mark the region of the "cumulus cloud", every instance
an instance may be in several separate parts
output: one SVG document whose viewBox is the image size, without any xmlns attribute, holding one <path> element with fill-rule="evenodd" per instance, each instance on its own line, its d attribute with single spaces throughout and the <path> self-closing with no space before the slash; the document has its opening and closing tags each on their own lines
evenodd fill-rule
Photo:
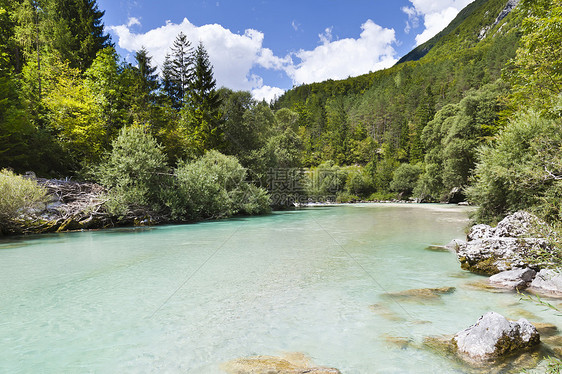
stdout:
<svg viewBox="0 0 562 374">
<path fill-rule="evenodd" d="M 200 42 L 204 44 L 214 69 L 215 78 L 219 86 L 224 86 L 236 90 L 247 90 L 252 92 L 255 98 L 268 101 L 282 94 L 284 90 L 264 83 L 262 78 L 254 74 L 252 68 L 257 67 L 284 72 L 297 84 L 316 82 L 331 79 L 341 79 L 389 67 L 396 62 L 396 53 L 392 45 L 396 43 L 394 30 L 381 27 L 368 19 L 361 27 L 362 31 L 358 39 L 349 38 L 333 41 L 331 26 L 319 35 L 319 45 L 311 50 L 301 50 L 279 57 L 271 49 L 263 47 L 264 33 L 249 28 L 242 34 L 234 33 L 218 24 L 195 26 L 186 18 L 178 25 L 167 20 L 166 25 L 139 34 L 130 29 L 141 24 L 137 18 L 131 18 L 127 25 L 110 26 L 109 28 L 117 39 L 119 47 L 130 52 L 136 51 L 143 47 L 147 48 L 157 66 L 162 66 L 164 59 L 177 35 L 182 31 L 194 45 Z"/>
<path fill-rule="evenodd" d="M 272 87 L 267 85 L 263 85 L 259 88 L 253 89 L 251 92 L 253 97 L 258 100 L 264 100 L 268 103 L 270 103 L 274 100 L 282 95 L 286 91 L 277 87 Z"/>
<path fill-rule="evenodd" d="M 117 36 L 119 47 L 131 52 L 138 50 L 144 46 L 153 57 L 153 61 L 161 66 L 177 35 L 182 31 L 191 42 L 194 47 L 200 42 L 204 44 L 214 69 L 215 78 L 220 86 L 225 86 L 237 90 L 251 90 L 255 88 L 256 82 L 249 73 L 253 65 L 259 59 L 265 64 L 279 64 L 272 54 L 263 51 L 262 45 L 264 36 L 261 32 L 251 29 L 246 30 L 243 34 L 236 34 L 218 24 L 210 24 L 197 27 L 185 18 L 179 25 L 168 21 L 164 26 L 150 30 L 145 33 L 134 33 L 128 25 L 112 26 L 108 28 Z"/>
<path fill-rule="evenodd" d="M 287 66 L 286 71 L 296 84 L 317 82 L 329 79 L 343 79 L 351 76 L 355 76 L 389 67 L 396 63 L 396 52 L 392 46 L 396 41 L 394 30 L 381 27 L 369 19 L 361 26 L 362 31 L 358 39 L 349 38 L 332 41 L 332 32 L 330 27 L 320 37 L 321 45 L 312 50 L 300 50 L 293 55 L 301 61 Z"/>
<path fill-rule="evenodd" d="M 430 39 L 449 24 L 456 16 L 459 11 L 475 0 L 409 0 L 412 5 L 411 7 L 403 7 L 402 11 L 408 15 L 408 19 L 405 31 L 408 32 L 412 29 L 417 28 L 420 19 L 423 18 L 424 30 L 416 36 L 416 44 L 419 45 Z"/>
</svg>

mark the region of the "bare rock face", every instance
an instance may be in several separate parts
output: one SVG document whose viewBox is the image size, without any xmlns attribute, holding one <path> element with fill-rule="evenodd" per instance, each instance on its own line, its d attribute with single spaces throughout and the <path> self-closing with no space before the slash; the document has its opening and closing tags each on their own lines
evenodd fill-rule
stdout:
<svg viewBox="0 0 562 374">
<path fill-rule="evenodd" d="M 453 338 L 453 343 L 457 348 L 459 354 L 464 355 L 473 360 L 485 360 L 494 359 L 527 348 L 540 344 L 540 336 L 536 328 L 525 319 L 521 319 L 515 322 L 509 321 L 500 314 L 493 312 L 489 312 L 480 318 L 475 324 L 464 330 L 456 334 Z"/>
<path fill-rule="evenodd" d="M 457 255 L 463 269 L 485 275 L 492 275 L 508 270 L 530 267 L 527 260 L 531 253 L 540 252 L 548 252 L 552 250 L 547 240 L 532 237 L 532 227 L 542 224 L 538 218 L 527 212 L 520 211 L 506 217 L 494 228 L 488 225 L 479 224 L 472 227 L 468 235 L 466 243 L 460 243 L 457 247 Z"/>
<path fill-rule="evenodd" d="M 319 374 L 341 374 L 339 370 L 332 368 L 310 366 L 309 360 L 305 355 L 298 353 L 292 353 L 282 357 L 266 356 L 260 356 L 238 359 L 225 363 L 220 368 L 230 374 Z"/>
<path fill-rule="evenodd" d="M 545 294 L 549 296 L 562 297 L 562 273 L 556 270 L 546 269 L 540 271 L 533 280 L 530 285 L 530 290 L 538 293 Z"/>
<path fill-rule="evenodd" d="M 528 286 L 535 277 L 536 273 L 533 269 L 527 268 L 522 269 L 518 269 L 506 271 L 497 274 L 490 277 L 489 281 L 491 285 L 496 287 L 509 289 L 516 290 L 522 290 L 528 287 Z"/>
</svg>

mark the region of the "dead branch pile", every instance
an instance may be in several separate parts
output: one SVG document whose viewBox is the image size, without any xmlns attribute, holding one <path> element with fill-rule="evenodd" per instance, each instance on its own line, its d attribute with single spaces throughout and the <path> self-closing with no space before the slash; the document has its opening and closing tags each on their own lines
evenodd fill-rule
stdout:
<svg viewBox="0 0 562 374">
<path fill-rule="evenodd" d="M 58 212 L 61 219 L 81 219 L 86 217 L 105 216 L 106 214 L 102 206 L 106 201 L 106 191 L 104 187 L 95 183 L 85 182 L 78 182 L 69 180 L 49 179 L 37 179 L 38 183 L 46 188 L 50 196 L 52 196 L 52 201 L 47 208 L 50 213 Z"/>
</svg>

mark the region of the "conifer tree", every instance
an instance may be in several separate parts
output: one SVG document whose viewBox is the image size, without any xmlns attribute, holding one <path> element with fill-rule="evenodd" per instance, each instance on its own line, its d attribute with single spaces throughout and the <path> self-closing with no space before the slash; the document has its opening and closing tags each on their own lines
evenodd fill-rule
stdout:
<svg viewBox="0 0 562 374">
<path fill-rule="evenodd" d="M 136 70 L 139 76 L 141 88 L 143 93 L 147 95 L 152 95 L 154 91 L 158 89 L 159 84 L 158 80 L 158 76 L 156 72 L 157 69 L 156 66 L 152 66 L 152 58 L 144 46 L 140 50 L 136 52 L 135 57 L 137 64 Z"/>
<path fill-rule="evenodd" d="M 193 59 L 194 65 L 193 72 L 193 76 L 182 112 L 182 118 L 186 128 L 190 142 L 197 154 L 202 154 L 205 150 L 222 148 L 224 140 L 221 127 L 222 117 L 220 110 L 221 104 L 221 100 L 219 94 L 216 89 L 216 82 L 213 75 L 212 67 L 207 52 L 201 42 L 193 54 Z"/>
<path fill-rule="evenodd" d="M 163 88 L 167 95 L 171 100 L 173 106 L 177 109 L 181 108 L 190 85 L 193 75 L 193 59 L 192 61 L 193 50 L 189 41 L 182 31 L 176 38 L 171 49 L 171 55 L 167 55 L 163 67 Z"/>
</svg>

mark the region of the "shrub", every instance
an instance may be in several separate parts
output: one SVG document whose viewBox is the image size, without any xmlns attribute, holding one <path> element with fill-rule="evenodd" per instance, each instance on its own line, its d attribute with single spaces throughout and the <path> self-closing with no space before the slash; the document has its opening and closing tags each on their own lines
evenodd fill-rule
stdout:
<svg viewBox="0 0 562 374">
<path fill-rule="evenodd" d="M 39 207 L 43 204 L 47 202 L 47 194 L 46 189 L 38 185 L 36 181 L 29 179 L 23 177 L 15 174 L 11 171 L 4 169 L 0 171 L 0 191 L 3 191 L 0 195 L 0 232 L 6 229 L 11 223 L 11 221 L 28 212 Z"/>
<path fill-rule="evenodd" d="M 152 136 L 139 127 L 122 128 L 119 135 L 113 142 L 112 150 L 97 169 L 96 173 L 101 183 L 110 189 L 107 207 L 111 213 L 121 216 L 138 209 L 148 209 L 155 212 L 161 211 L 163 207 L 162 194 L 170 180 L 166 176 L 167 169 L 166 159 L 161 147 Z"/>
<path fill-rule="evenodd" d="M 485 222 L 498 220 L 507 214 L 521 209 L 531 210 L 549 222 L 558 221 L 562 218 L 562 139 L 561 120 L 544 119 L 535 113 L 528 113 L 515 119 L 500 133 L 495 146 L 486 146 L 480 150 L 479 161 L 475 170 L 475 183 L 467 191 L 468 199 L 479 206 L 476 216 L 477 219 Z"/>
<path fill-rule="evenodd" d="M 414 165 L 404 163 L 400 165 L 394 173 L 392 181 L 390 185 L 391 190 L 408 195 L 410 195 L 414 189 L 423 171 L 422 167 L 418 164 Z"/>
<path fill-rule="evenodd" d="M 192 162 L 182 162 L 175 171 L 177 181 L 179 198 L 173 206 L 173 211 L 179 216 L 194 220 L 214 218 L 223 218 L 238 213 L 257 214 L 269 211 L 269 199 L 265 190 L 251 185 L 245 181 L 247 171 L 234 156 L 227 156 L 215 151 L 209 151 L 201 158 Z"/>
<path fill-rule="evenodd" d="M 351 166 L 347 168 L 347 177 L 345 187 L 346 192 L 349 194 L 364 197 L 368 196 L 369 193 L 373 192 L 374 188 L 372 177 L 367 173 L 363 167 L 357 166 Z"/>
</svg>

